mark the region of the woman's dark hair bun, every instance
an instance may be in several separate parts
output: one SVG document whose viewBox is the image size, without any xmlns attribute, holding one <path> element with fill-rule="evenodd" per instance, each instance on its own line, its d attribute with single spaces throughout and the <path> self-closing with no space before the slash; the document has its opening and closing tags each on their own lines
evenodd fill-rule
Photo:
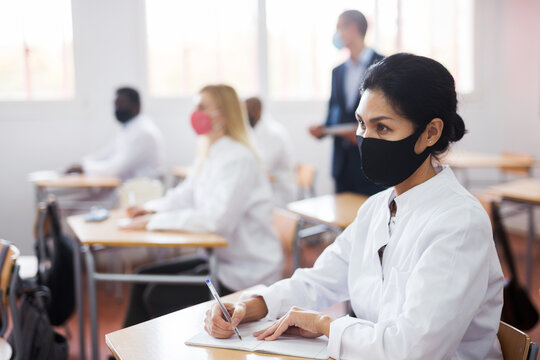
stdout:
<svg viewBox="0 0 540 360">
<path fill-rule="evenodd" d="M 464 121 L 457 113 L 457 99 L 454 79 L 448 70 L 440 63 L 430 58 L 404 53 L 399 53 L 385 58 L 371 67 L 367 72 L 362 85 L 362 91 L 369 89 L 380 90 L 396 111 L 414 123 L 416 129 L 424 127 L 434 118 L 440 118 L 444 123 L 443 131 L 437 143 L 432 146 L 432 154 L 436 156 L 448 150 L 450 144 L 460 140 L 466 132 Z"/>
</svg>

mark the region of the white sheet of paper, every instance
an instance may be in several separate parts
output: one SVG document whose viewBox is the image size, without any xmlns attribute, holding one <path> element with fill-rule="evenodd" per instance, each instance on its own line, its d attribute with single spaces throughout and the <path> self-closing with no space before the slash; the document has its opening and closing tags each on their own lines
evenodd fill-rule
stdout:
<svg viewBox="0 0 540 360">
<path fill-rule="evenodd" d="M 299 336 L 292 336 L 284 335 L 273 341 L 262 341 L 258 340 L 252 336 L 253 332 L 263 329 L 271 325 L 273 321 L 264 319 L 254 322 L 241 324 L 238 328 L 243 339 L 241 342 L 235 335 L 228 339 L 217 339 L 202 331 L 185 342 L 188 345 L 193 345 L 223 348 L 265 353 L 319 359 L 328 359 L 327 350 L 327 338 L 323 336 L 313 339 L 304 338 Z"/>
</svg>

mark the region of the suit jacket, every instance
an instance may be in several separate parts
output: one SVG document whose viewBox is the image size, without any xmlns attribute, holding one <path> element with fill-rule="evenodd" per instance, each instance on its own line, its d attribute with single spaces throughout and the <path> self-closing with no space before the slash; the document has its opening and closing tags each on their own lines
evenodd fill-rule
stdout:
<svg viewBox="0 0 540 360">
<path fill-rule="evenodd" d="M 332 176 L 338 181 L 346 177 L 355 178 L 362 183 L 365 182 L 367 187 L 373 187 L 373 183 L 366 179 L 362 172 L 359 154 L 357 145 L 339 136 L 334 136 L 334 143 L 332 169 Z M 351 109 L 347 109 L 346 104 L 346 98 L 344 85 L 345 81 L 346 67 L 344 63 L 334 68 L 332 72 L 332 87 L 328 113 L 325 126 L 330 126 L 347 123 L 356 123 L 355 112 L 356 108 Z M 368 67 L 381 60 L 383 56 L 374 51 L 368 66 Z M 356 103 L 360 102 L 360 93 L 358 92 Z"/>
</svg>

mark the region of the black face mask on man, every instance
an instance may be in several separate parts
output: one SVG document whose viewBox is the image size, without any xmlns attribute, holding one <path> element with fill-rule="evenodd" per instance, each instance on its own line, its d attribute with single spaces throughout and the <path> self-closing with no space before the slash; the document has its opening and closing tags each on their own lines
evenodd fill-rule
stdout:
<svg viewBox="0 0 540 360">
<path fill-rule="evenodd" d="M 123 124 L 127 122 L 134 117 L 133 113 L 131 110 L 124 108 L 116 108 L 115 111 L 115 116 L 118 121 Z"/>
<path fill-rule="evenodd" d="M 374 183 L 387 187 L 391 187 L 400 184 L 414 173 L 431 153 L 431 147 L 427 147 L 422 153 L 416 154 L 414 150 L 415 144 L 426 127 L 421 127 L 411 135 L 401 140 L 395 141 L 391 141 L 373 138 L 367 138 L 357 135 L 358 147 L 360 153 L 361 165 L 365 176 Z"/>
</svg>

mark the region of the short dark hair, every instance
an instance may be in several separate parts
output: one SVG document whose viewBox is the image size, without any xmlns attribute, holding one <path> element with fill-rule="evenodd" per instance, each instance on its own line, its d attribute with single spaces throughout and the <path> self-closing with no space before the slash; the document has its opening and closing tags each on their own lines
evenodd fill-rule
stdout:
<svg viewBox="0 0 540 360">
<path fill-rule="evenodd" d="M 448 70 L 440 63 L 430 58 L 404 53 L 399 53 L 385 58 L 368 69 L 360 91 L 370 89 L 381 91 L 397 113 L 401 114 L 412 122 L 416 130 L 426 126 L 433 118 L 441 118 L 444 124 L 443 130 L 440 138 L 432 148 L 432 154 L 436 157 L 446 151 L 451 143 L 460 140 L 466 132 L 464 121 L 457 113 L 457 99 L 454 79 Z"/>
<path fill-rule="evenodd" d="M 141 105 L 139 92 L 135 89 L 130 87 L 121 87 L 116 90 L 116 94 L 126 96 L 133 105 L 139 106 Z"/>
<path fill-rule="evenodd" d="M 355 24 L 359 32 L 365 37 L 368 27 L 368 25 L 366 17 L 360 11 L 356 10 L 347 10 L 342 13 L 342 14 L 338 17 L 342 19 L 347 23 L 351 23 Z"/>
</svg>

